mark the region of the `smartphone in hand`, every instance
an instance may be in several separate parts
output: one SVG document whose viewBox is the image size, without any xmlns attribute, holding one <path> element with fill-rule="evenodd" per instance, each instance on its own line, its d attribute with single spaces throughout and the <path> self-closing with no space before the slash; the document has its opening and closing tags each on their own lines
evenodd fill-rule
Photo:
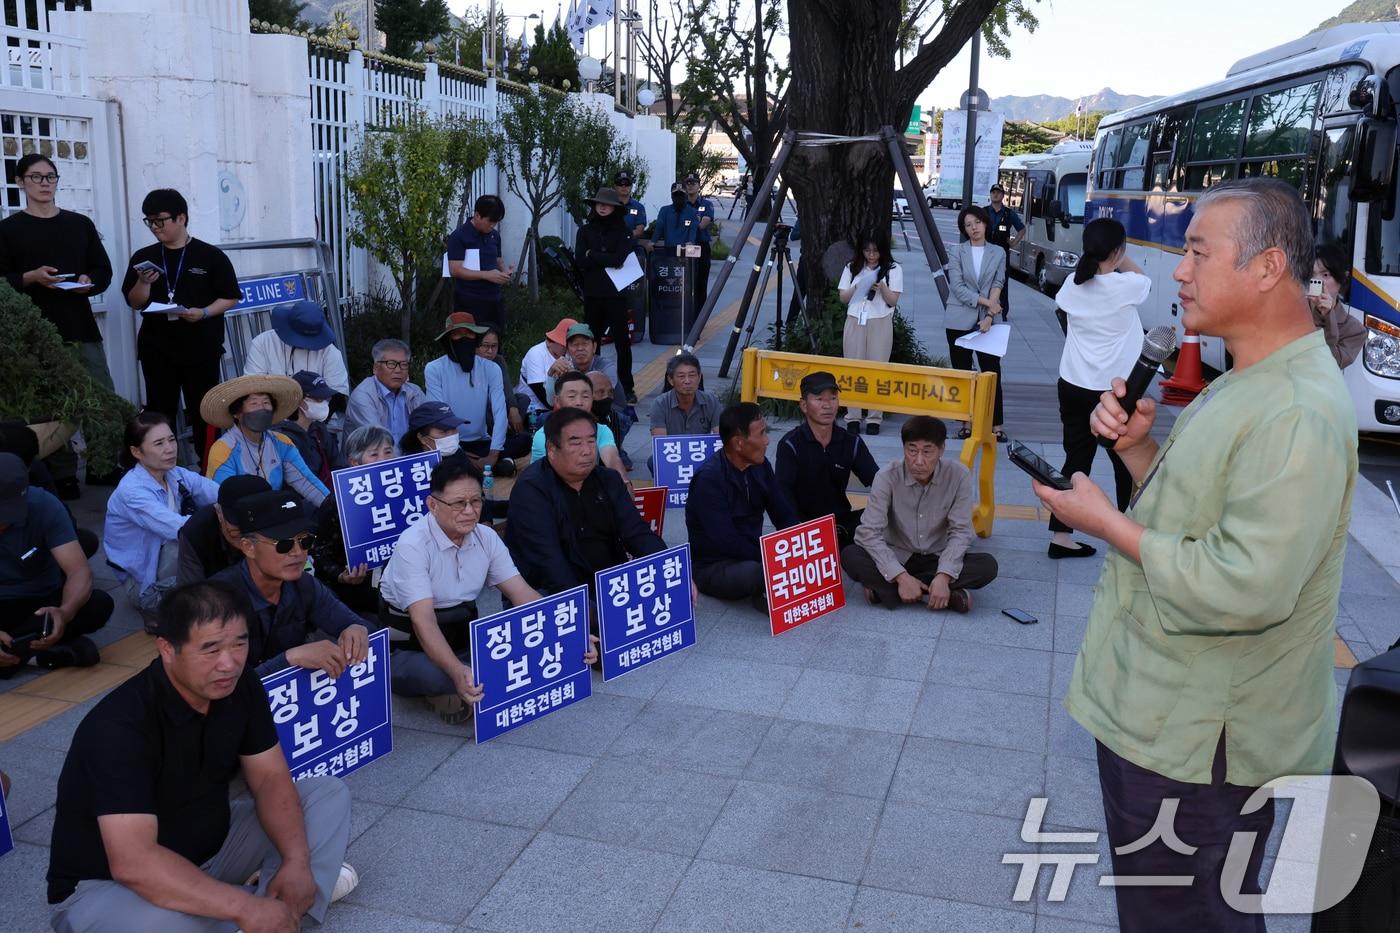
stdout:
<svg viewBox="0 0 1400 933">
<path fill-rule="evenodd" d="M 1059 490 L 1068 490 L 1073 487 L 1070 480 L 1020 442 L 1012 440 L 1008 442 L 1007 450 L 1010 461 L 1035 479 L 1043 484 Z"/>
</svg>

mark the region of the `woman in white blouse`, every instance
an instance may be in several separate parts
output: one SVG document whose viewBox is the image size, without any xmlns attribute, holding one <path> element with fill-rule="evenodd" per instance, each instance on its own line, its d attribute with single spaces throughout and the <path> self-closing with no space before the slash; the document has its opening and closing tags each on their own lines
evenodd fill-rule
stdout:
<svg viewBox="0 0 1400 933">
<path fill-rule="evenodd" d="M 1067 314 L 1067 329 L 1057 385 L 1065 454 L 1064 476 L 1090 472 L 1098 445 L 1089 428 L 1089 416 L 1115 377 L 1124 378 L 1130 373 L 1142 349 L 1143 329 L 1137 306 L 1147 299 L 1152 282 L 1125 253 L 1126 231 L 1120 223 L 1107 217 L 1090 221 L 1084 228 L 1082 254 L 1072 279 L 1066 282 L 1057 294 L 1057 306 Z M 1053 559 L 1093 556 L 1095 547 L 1073 540 L 1070 527 L 1052 516 L 1049 525 L 1052 535 L 1047 554 Z M 1117 505 L 1120 511 L 1128 506 L 1132 490 L 1132 476 L 1112 449 L 1107 452 L 1113 467 Z"/>
<path fill-rule="evenodd" d="M 893 315 L 902 291 L 902 269 L 892 258 L 887 240 L 868 235 L 861 240 L 858 253 L 843 270 L 838 286 L 840 299 L 849 306 L 843 332 L 843 354 L 844 358 L 889 362 L 893 339 Z M 883 413 L 877 410 L 864 410 L 865 432 L 870 435 L 879 435 Z M 852 408 L 847 411 L 847 430 L 855 434 L 861 434 L 862 423 L 861 410 Z"/>
</svg>

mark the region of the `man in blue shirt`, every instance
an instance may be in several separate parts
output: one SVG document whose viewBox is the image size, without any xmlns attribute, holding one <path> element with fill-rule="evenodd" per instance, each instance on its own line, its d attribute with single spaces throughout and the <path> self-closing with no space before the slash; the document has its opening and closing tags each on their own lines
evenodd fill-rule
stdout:
<svg viewBox="0 0 1400 933">
<path fill-rule="evenodd" d="M 683 183 L 675 182 L 671 189 L 671 204 L 662 207 L 657 216 L 653 233 L 654 238 L 664 243 L 668 254 L 676 254 L 675 246 L 696 242 L 699 233 L 700 215 L 687 201 Z"/>
<path fill-rule="evenodd" d="M 489 328 L 476 323 L 474 316 L 465 312 L 455 312 L 447 317 L 444 331 L 436 338 L 446 351 L 445 355 L 430 362 L 424 370 L 428 400 L 445 402 L 464 423 L 459 428 L 462 450 L 478 468 L 497 467 L 505 442 L 507 423 L 506 403 L 500 366 L 478 365 L 477 345 Z M 513 473 L 513 463 L 508 471 L 498 474 L 503 476 Z"/>
<path fill-rule="evenodd" d="M 373 366 L 371 375 L 364 378 L 351 392 L 345 416 L 344 434 L 347 438 L 359 427 L 372 425 L 386 428 L 397 441 L 408 431 L 408 415 L 426 399 L 423 389 L 409 381 L 410 348 L 404 341 L 394 338 L 384 338 L 375 343 L 371 351 Z"/>
<path fill-rule="evenodd" d="M 720 415 L 719 432 L 724 448 L 695 471 L 689 488 L 686 517 L 694 579 L 700 592 L 723 600 L 749 598 L 760 611 L 767 611 L 760 545 L 765 511 L 777 530 L 799 523 L 800 519 L 778 484 L 772 467 L 765 458 L 770 435 L 762 410 L 754 403 L 742 402 L 728 408 Z"/>
<path fill-rule="evenodd" d="M 1010 253 L 1018 245 L 1025 235 L 1025 226 L 1017 212 L 1004 204 L 1004 188 L 999 184 L 994 184 L 989 190 L 990 204 L 987 209 L 990 221 L 987 231 L 987 241 L 1004 249 L 1009 273 Z M 1001 306 L 1004 316 L 1008 309 L 1008 295 L 1010 290 L 1008 281 L 1007 286 L 1001 290 L 1000 299 Z"/>
<path fill-rule="evenodd" d="M 497 195 L 483 195 L 477 199 L 472 217 L 449 236 L 447 242 L 449 273 L 454 281 L 454 310 L 470 311 L 477 321 L 494 326 L 503 334 L 505 330 L 505 310 L 502 286 L 509 281 L 513 273 L 513 267 L 506 264 L 502 255 L 501 237 L 497 229 L 505 213 L 504 202 Z"/>
<path fill-rule="evenodd" d="M 93 588 L 93 575 L 79 543 L 70 517 L 57 497 L 37 487 L 29 486 L 28 471 L 21 459 L 10 453 L 0 453 L 0 679 L 7 678 L 34 656 L 41 667 L 90 666 L 99 662 L 98 648 L 84 636 L 104 627 L 115 607 L 108 593 Z M 45 614 L 52 624 L 51 633 L 42 638 Z"/>
<path fill-rule="evenodd" d="M 631 195 L 635 176 L 628 170 L 619 170 L 614 177 L 614 187 L 622 204 L 622 213 L 625 219 L 625 225 L 634 240 L 642 238 L 647 224 L 647 215 L 645 207 L 641 202 L 633 199 Z"/>
<path fill-rule="evenodd" d="M 700 179 L 697 173 L 692 172 L 685 177 L 685 191 L 689 205 L 694 208 L 700 218 L 696 242 L 701 245 L 701 256 L 697 262 L 693 281 L 694 307 L 697 314 L 703 306 L 708 292 L 708 281 L 711 263 L 711 230 L 717 213 L 713 201 L 700 195 Z"/>
</svg>

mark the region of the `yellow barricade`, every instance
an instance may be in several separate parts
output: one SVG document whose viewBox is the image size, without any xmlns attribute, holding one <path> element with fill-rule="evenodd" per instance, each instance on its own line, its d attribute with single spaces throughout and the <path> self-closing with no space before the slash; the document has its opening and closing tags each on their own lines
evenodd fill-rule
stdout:
<svg viewBox="0 0 1400 933">
<path fill-rule="evenodd" d="M 984 539 L 991 534 L 995 509 L 994 478 L 997 447 L 992 431 L 996 374 L 771 351 L 749 348 L 743 352 L 741 389 L 743 401 L 757 402 L 760 397 L 798 400 L 800 380 L 810 371 L 830 371 L 838 382 L 842 404 L 850 408 L 866 408 L 911 415 L 929 415 L 945 419 L 969 422 L 972 436 L 963 443 L 960 459 L 976 476 L 977 494 L 972 521 L 975 532 Z"/>
</svg>

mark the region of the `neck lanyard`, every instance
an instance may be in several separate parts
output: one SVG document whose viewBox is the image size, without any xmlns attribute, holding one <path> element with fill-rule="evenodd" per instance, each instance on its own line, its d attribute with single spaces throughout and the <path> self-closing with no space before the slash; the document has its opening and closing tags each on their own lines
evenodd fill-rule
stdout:
<svg viewBox="0 0 1400 933">
<path fill-rule="evenodd" d="M 162 264 L 162 272 L 167 285 L 167 301 L 173 304 L 176 300 L 175 293 L 182 273 L 183 263 L 188 246 L 188 238 L 185 245 L 181 247 L 179 260 L 173 280 L 169 275 L 166 264 L 166 248 L 162 246 L 161 254 Z"/>
</svg>

